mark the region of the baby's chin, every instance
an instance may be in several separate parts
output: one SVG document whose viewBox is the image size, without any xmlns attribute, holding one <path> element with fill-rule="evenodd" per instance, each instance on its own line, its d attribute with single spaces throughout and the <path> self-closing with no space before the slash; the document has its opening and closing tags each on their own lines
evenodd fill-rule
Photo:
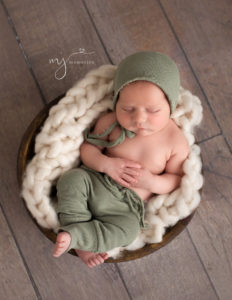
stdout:
<svg viewBox="0 0 232 300">
<path fill-rule="evenodd" d="M 135 134 L 141 136 L 148 136 L 154 134 L 154 131 L 149 129 L 138 129 L 134 130 Z"/>
</svg>

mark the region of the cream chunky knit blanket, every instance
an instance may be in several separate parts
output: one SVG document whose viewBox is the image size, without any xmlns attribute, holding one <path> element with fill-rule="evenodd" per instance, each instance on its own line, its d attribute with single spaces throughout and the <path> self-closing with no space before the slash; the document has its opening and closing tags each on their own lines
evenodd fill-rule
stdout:
<svg viewBox="0 0 232 300">
<path fill-rule="evenodd" d="M 95 121 L 98 117 L 100 113 L 112 108 L 112 101 L 113 79 L 117 67 L 110 65 L 103 65 L 97 69 L 90 71 L 83 79 L 78 82 L 67 92 L 65 97 L 60 100 L 58 104 L 52 107 L 41 131 L 36 137 L 35 148 L 35 155 L 27 167 L 24 175 L 22 191 L 22 195 L 26 203 L 29 210 L 38 223 L 43 227 L 57 231 L 59 224 L 55 208 L 56 204 L 52 200 L 49 195 L 52 187 L 60 175 L 79 164 L 79 148 L 83 141 L 83 133 L 84 129 Z M 171 116 L 183 131 L 188 140 L 191 150 L 188 158 L 184 164 L 184 175 L 179 188 L 173 192 L 169 194 L 155 196 L 150 199 L 146 207 L 146 220 L 150 225 L 148 229 L 142 231 L 134 242 L 127 247 L 114 249 L 108 253 L 111 256 L 116 257 L 122 249 L 134 250 L 142 247 L 147 243 L 156 243 L 161 242 L 166 228 L 175 224 L 180 220 L 190 215 L 200 202 L 200 196 L 199 191 L 203 184 L 203 178 L 201 174 L 201 168 L 200 149 L 198 145 L 194 144 L 195 140 L 193 134 L 194 127 L 199 124 L 202 118 L 202 106 L 200 100 L 188 91 L 181 88 L 177 108 Z"/>
</svg>

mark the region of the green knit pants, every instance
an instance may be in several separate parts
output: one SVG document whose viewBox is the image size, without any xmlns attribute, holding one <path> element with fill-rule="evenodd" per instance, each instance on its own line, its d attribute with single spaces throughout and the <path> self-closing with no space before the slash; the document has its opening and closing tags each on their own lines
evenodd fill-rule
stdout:
<svg viewBox="0 0 232 300">
<path fill-rule="evenodd" d="M 69 232 L 71 236 L 71 244 L 68 250 L 73 248 L 76 249 L 97 252 L 104 252 L 120 246 L 127 246 L 139 235 L 140 227 L 144 227 L 144 206 L 140 197 L 133 191 L 121 186 L 105 174 L 97 172 L 84 166 L 80 168 L 71 170 L 61 176 L 57 184 L 58 208 L 58 214 L 61 226 L 58 230 Z"/>
</svg>

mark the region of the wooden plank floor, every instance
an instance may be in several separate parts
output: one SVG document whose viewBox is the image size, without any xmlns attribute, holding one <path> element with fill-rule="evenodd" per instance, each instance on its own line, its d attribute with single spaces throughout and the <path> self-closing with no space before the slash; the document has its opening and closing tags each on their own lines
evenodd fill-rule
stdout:
<svg viewBox="0 0 232 300">
<path fill-rule="evenodd" d="M 32 1 L 0 0 L 0 88 L 1 92 L 0 107 L 0 258 L 0 299 L 43 299 L 47 300 L 80 299 L 113 299 L 158 300 L 215 299 L 232 300 L 232 203 L 231 174 L 232 162 L 231 151 L 232 145 L 231 122 L 232 104 L 232 2 L 228 0 L 143 0 L 100 0 Z M 116 64 L 125 56 L 140 50 L 156 50 L 170 55 L 177 63 L 180 69 L 182 85 L 201 98 L 204 110 L 204 119 L 201 125 L 196 131 L 197 140 L 201 146 L 205 181 L 202 196 L 202 201 L 192 221 L 184 232 L 164 248 L 142 259 L 125 263 L 103 265 L 94 269 L 88 269 L 79 259 L 68 254 L 56 260 L 51 256 L 53 244 L 41 233 L 29 215 L 21 198 L 16 177 L 17 153 L 22 136 L 30 122 L 46 104 L 69 88 L 89 70 L 106 63 Z M 89 57 L 89 63 L 80 65 L 70 64 L 56 72 L 57 66 L 52 59 L 66 59 L 81 48 L 93 53 Z"/>
</svg>

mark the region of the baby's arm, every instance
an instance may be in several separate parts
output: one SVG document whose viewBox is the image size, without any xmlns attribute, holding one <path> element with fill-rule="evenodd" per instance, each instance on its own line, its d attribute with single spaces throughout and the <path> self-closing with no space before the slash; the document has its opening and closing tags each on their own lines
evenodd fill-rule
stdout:
<svg viewBox="0 0 232 300">
<path fill-rule="evenodd" d="M 131 183 L 136 181 L 134 177 L 137 175 L 136 169 L 141 168 L 140 164 L 129 160 L 118 158 L 113 157 L 109 157 L 102 153 L 104 149 L 103 147 L 93 145 L 85 141 L 80 148 L 80 154 L 82 162 L 87 166 L 95 170 L 106 174 L 111 177 L 117 182 L 123 186 L 129 187 Z M 93 131 L 94 134 L 101 134 L 112 124 L 116 121 L 115 113 L 110 113 L 101 117 L 97 122 Z M 107 140 L 109 136 L 101 139 Z"/>
<path fill-rule="evenodd" d="M 181 179 L 183 175 L 183 170 L 182 168 L 183 164 L 187 157 L 189 153 L 189 148 L 183 145 L 180 150 L 179 152 L 173 153 L 166 165 L 165 171 L 166 172 L 160 175 L 155 175 L 153 185 L 153 193 L 162 194 L 169 193 L 173 191 L 180 185 Z"/>
<path fill-rule="evenodd" d="M 164 194 L 169 193 L 176 189 L 180 185 L 181 179 L 183 175 L 183 171 L 182 166 L 187 157 L 189 153 L 189 146 L 187 141 L 184 136 L 175 141 L 175 146 L 169 159 L 166 164 L 165 172 L 160 175 L 153 174 L 147 169 L 143 169 L 139 170 L 139 175 L 137 178 L 137 183 L 132 186 L 137 187 L 144 188 L 155 194 Z"/>
</svg>

